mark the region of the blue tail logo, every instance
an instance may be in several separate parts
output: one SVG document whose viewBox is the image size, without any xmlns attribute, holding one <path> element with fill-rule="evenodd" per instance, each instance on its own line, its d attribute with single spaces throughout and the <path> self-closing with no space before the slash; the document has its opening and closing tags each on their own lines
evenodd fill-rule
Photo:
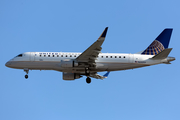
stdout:
<svg viewBox="0 0 180 120">
<path fill-rule="evenodd" d="M 169 42 L 171 37 L 172 31 L 174 29 L 164 29 L 160 35 L 149 45 L 147 49 L 142 52 L 141 54 L 148 55 L 155 55 L 159 53 L 165 49 L 168 48 Z"/>
</svg>

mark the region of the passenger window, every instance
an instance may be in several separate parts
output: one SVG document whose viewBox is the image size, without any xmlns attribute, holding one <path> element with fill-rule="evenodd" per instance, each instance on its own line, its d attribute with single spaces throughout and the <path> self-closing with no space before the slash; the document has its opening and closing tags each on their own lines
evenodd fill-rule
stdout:
<svg viewBox="0 0 180 120">
<path fill-rule="evenodd" d="M 46 55 L 43 56 L 46 57 Z"/>
<path fill-rule="evenodd" d="M 118 57 L 121 58 L 121 56 Z"/>
<path fill-rule="evenodd" d="M 50 55 L 47 56 L 50 57 Z"/>
<path fill-rule="evenodd" d="M 60 56 L 63 57 L 63 55 Z"/>
<path fill-rule="evenodd" d="M 69 56 L 72 57 L 72 55 Z"/>
<path fill-rule="evenodd" d="M 112 56 L 109 57 L 112 58 Z"/>
<path fill-rule="evenodd" d="M 108 58 L 108 56 L 105 57 Z"/>
<path fill-rule="evenodd" d="M 41 58 L 41 55 L 40 56 Z"/>
<path fill-rule="evenodd" d="M 54 58 L 54 55 L 53 56 Z"/>
<path fill-rule="evenodd" d="M 59 55 L 56 56 L 59 57 Z"/>
<path fill-rule="evenodd" d="M 125 59 L 125 56 L 124 57 Z"/>
<path fill-rule="evenodd" d="M 66 57 L 68 57 L 67 54 Z"/>
<path fill-rule="evenodd" d="M 76 55 L 73 56 L 76 57 Z"/>
<path fill-rule="evenodd" d="M 116 55 L 115 58 L 117 58 Z"/>
</svg>

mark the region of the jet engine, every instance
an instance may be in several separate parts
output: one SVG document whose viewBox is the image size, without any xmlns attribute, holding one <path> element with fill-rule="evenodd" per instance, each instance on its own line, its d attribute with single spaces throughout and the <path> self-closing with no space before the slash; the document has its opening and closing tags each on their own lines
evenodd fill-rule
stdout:
<svg viewBox="0 0 180 120">
<path fill-rule="evenodd" d="M 77 67 L 78 65 L 79 64 L 74 61 L 69 59 L 64 59 L 66 60 L 61 60 L 60 66 L 66 68 Z"/>
<path fill-rule="evenodd" d="M 67 73 L 63 72 L 63 80 L 73 80 L 83 77 L 79 75 L 81 74 L 73 73 Z"/>
</svg>

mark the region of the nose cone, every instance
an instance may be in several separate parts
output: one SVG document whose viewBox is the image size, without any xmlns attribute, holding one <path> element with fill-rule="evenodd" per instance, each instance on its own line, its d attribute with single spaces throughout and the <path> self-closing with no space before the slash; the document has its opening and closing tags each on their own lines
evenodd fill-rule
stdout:
<svg viewBox="0 0 180 120">
<path fill-rule="evenodd" d="M 6 67 L 10 67 L 11 63 L 9 60 L 5 65 Z"/>
</svg>

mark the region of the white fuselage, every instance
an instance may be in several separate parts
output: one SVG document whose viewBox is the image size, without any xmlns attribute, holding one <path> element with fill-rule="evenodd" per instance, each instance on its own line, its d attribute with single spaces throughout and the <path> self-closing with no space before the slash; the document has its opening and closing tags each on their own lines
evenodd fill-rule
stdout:
<svg viewBox="0 0 180 120">
<path fill-rule="evenodd" d="M 12 59 L 6 63 L 6 66 L 9 67 L 19 69 L 39 70 L 54 70 L 63 72 L 80 73 L 84 73 L 84 66 L 80 67 L 82 66 L 80 64 L 72 67 L 64 66 L 61 63 L 62 60 L 74 60 L 82 53 L 76 53 L 56 52 L 27 52 L 22 54 L 22 56 L 18 56 Z M 166 63 L 168 62 L 168 58 L 159 60 L 151 60 L 151 58 L 155 55 L 148 55 L 134 54 L 130 54 L 110 53 L 100 53 L 97 58 L 95 62 L 96 62 L 96 67 L 89 67 L 91 70 L 91 72 L 113 71 L 131 69 L 148 66 L 162 63 Z"/>
<path fill-rule="evenodd" d="M 110 53 L 101 53 L 102 47 L 101 47 L 105 39 L 108 28 L 109 27 L 106 27 L 98 39 L 82 53 L 76 53 L 54 52 L 28 52 L 21 54 L 20 54 L 6 63 L 6 66 L 11 68 L 22 69 L 26 72 L 25 78 L 27 79 L 29 70 L 54 70 L 58 71 L 63 72 L 63 80 L 73 80 L 81 78 L 83 76 L 87 76 L 86 81 L 87 83 L 91 83 L 91 79 L 90 77 L 98 79 L 102 79 L 107 78 L 108 74 L 109 76 L 110 71 L 114 71 L 131 69 L 143 67 L 163 63 L 168 64 L 176 58 L 172 57 L 168 57 L 169 53 L 171 52 L 172 48 L 168 48 L 169 43 L 172 31 L 172 29 L 164 29 L 162 33 L 143 51 L 139 54 L 132 54 Z M 96 73 L 99 72 L 104 72 L 102 71 L 107 71 L 107 73 L 102 76 Z"/>
</svg>

